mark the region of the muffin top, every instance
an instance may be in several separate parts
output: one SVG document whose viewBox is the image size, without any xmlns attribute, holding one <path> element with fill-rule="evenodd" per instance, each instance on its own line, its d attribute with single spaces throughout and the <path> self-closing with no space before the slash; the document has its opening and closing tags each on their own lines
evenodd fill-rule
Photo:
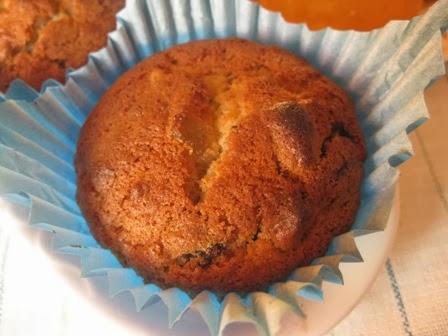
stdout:
<svg viewBox="0 0 448 336">
<path fill-rule="evenodd" d="M 66 68 L 77 68 L 86 62 L 88 54 L 106 45 L 107 33 L 115 28 L 115 16 L 119 9 L 124 6 L 124 0 L 0 0 L 0 91 L 5 91 L 12 80 L 20 78 L 38 90 L 43 82 L 50 78 L 63 81 Z"/>
<path fill-rule="evenodd" d="M 280 48 L 237 39 L 192 42 L 174 47 L 148 58 L 119 78 L 103 96 L 81 130 L 75 162 L 78 176 L 78 201 L 94 235 L 102 245 L 112 250 L 124 264 L 133 267 L 149 282 L 155 282 L 164 287 L 177 286 L 190 290 L 210 289 L 220 292 L 258 290 L 275 281 L 281 280 L 296 268 L 325 253 L 332 237 L 349 230 L 359 205 L 359 194 L 365 151 L 363 138 L 349 97 L 337 86 L 301 59 Z"/>
</svg>

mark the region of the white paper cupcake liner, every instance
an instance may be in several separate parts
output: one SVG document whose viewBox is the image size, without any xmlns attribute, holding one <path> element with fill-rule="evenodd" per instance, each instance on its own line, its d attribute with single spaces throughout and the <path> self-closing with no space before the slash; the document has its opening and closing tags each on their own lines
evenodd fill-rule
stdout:
<svg viewBox="0 0 448 336">
<path fill-rule="evenodd" d="M 118 28 L 109 35 L 108 46 L 90 55 L 88 64 L 68 74 L 64 87 L 52 79 L 46 82 L 40 95 L 21 81 L 15 81 L 4 95 L 0 94 L 0 194 L 20 194 L 28 199 L 30 206 L 29 225 L 53 232 L 53 249 L 58 253 L 80 256 L 82 276 L 102 275 L 107 277 L 110 297 L 127 291 L 133 296 L 137 311 L 161 299 L 168 308 L 170 327 L 179 321 L 188 308 L 197 310 L 213 335 L 221 334 L 226 326 L 235 322 L 252 322 L 262 336 L 275 334 L 285 313 L 293 311 L 300 317 L 306 317 L 296 298 L 324 300 L 320 282 L 325 281 L 343 284 L 343 275 L 339 269 L 340 262 L 363 262 L 353 237 L 384 229 L 392 204 L 398 173 L 397 166 L 412 156 L 412 149 L 407 134 L 428 118 L 423 95 L 424 88 L 444 71 L 439 29 L 448 21 L 448 0 L 440 0 L 424 16 L 411 21 L 392 22 L 382 29 L 367 33 L 349 31 L 343 32 L 327 29 L 313 33 L 304 25 L 288 24 L 278 14 L 267 11 L 247 0 L 130 0 L 118 17 Z M 144 58 L 171 45 L 204 38 L 219 38 L 235 36 L 282 46 L 303 57 L 342 86 L 352 95 L 368 146 L 368 156 L 365 166 L 361 205 L 351 231 L 334 238 L 325 256 L 315 259 L 310 266 L 298 268 L 283 282 L 272 285 L 267 292 L 254 292 L 242 297 L 234 293 L 228 293 L 221 302 L 214 293 L 204 291 L 192 299 L 182 289 L 172 288 L 163 290 L 153 284 L 147 284 L 131 269 L 123 268 L 111 252 L 100 247 L 92 236 L 75 200 L 75 177 L 73 161 L 79 129 L 99 98 L 118 76 Z"/>
</svg>

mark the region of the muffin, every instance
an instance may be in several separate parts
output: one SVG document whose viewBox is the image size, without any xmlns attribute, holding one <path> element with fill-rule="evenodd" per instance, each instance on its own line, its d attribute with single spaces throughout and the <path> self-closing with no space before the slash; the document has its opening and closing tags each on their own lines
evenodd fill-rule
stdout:
<svg viewBox="0 0 448 336">
<path fill-rule="evenodd" d="M 115 28 L 115 15 L 124 5 L 124 0 L 2 0 L 0 4 L 0 91 L 5 91 L 12 80 L 20 78 L 36 89 L 40 89 L 42 83 L 46 80 L 52 78 L 62 82 L 66 68 L 76 68 L 86 63 L 88 54 L 106 45 L 107 33 Z"/>
<path fill-rule="evenodd" d="M 413 18 L 433 4 L 436 0 L 396 0 L 392 1 L 386 0 L 367 1 L 349 0 L 316 0 L 314 1 L 302 0 L 291 1 L 287 0 L 257 0 L 261 5 L 267 9 L 280 12 L 287 22 L 306 23 L 309 28 L 313 30 L 323 29 L 329 27 L 336 29 L 343 30 L 352 29 L 364 31 L 369 31 L 383 26 L 392 20 L 407 20 Z"/>
<path fill-rule="evenodd" d="M 360 188 L 366 151 L 363 137 L 350 100 L 344 91 L 305 62 L 286 50 L 237 39 L 192 42 L 174 47 L 150 57 L 120 77 L 103 96 L 83 126 L 80 134 L 75 161 L 78 187 L 77 200 L 94 236 L 103 246 L 108 248 L 127 266 L 133 267 L 147 282 L 154 282 L 163 287 L 177 286 L 191 291 L 207 289 L 219 292 L 260 290 L 272 283 L 283 279 L 295 269 L 324 254 L 332 237 L 347 231 L 353 222 L 360 200 Z"/>
</svg>

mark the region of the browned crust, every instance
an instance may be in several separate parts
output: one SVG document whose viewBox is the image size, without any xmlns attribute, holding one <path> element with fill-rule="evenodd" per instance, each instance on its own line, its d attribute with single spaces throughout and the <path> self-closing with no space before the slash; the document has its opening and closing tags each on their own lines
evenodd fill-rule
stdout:
<svg viewBox="0 0 448 336">
<path fill-rule="evenodd" d="M 121 77 L 106 93 L 88 119 L 81 132 L 76 159 L 78 178 L 78 200 L 96 238 L 115 253 L 124 264 L 132 266 L 147 280 L 165 286 L 177 286 L 192 290 L 242 291 L 263 289 L 267 284 L 283 279 L 294 269 L 325 253 L 331 238 L 348 230 L 358 209 L 365 147 L 351 102 L 343 91 L 307 64 L 285 50 L 237 39 L 194 42 L 172 48 L 147 59 Z"/>
<path fill-rule="evenodd" d="M 107 33 L 115 28 L 115 16 L 119 9 L 124 6 L 124 0 L 0 0 L 0 91 L 5 91 L 12 80 L 19 78 L 39 90 L 43 82 L 50 78 L 63 81 L 65 70 L 70 67 L 75 68 L 85 64 L 88 53 L 95 51 L 106 45 Z"/>
</svg>

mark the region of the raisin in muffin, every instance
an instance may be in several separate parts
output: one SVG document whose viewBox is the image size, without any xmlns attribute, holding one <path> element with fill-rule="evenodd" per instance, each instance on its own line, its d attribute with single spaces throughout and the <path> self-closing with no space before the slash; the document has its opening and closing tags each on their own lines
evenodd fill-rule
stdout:
<svg viewBox="0 0 448 336">
<path fill-rule="evenodd" d="M 360 200 L 360 187 L 366 150 L 353 106 L 346 93 L 304 61 L 282 49 L 237 39 L 192 42 L 171 48 L 145 60 L 118 79 L 101 99 L 81 130 L 75 162 L 78 180 L 77 199 L 94 235 L 102 245 L 112 250 L 124 265 L 131 266 L 149 282 L 154 282 L 164 287 L 177 286 L 193 291 L 208 289 L 219 292 L 260 290 L 271 283 L 283 279 L 298 266 L 305 265 L 326 252 L 331 238 L 348 230 L 353 222 Z"/>
<path fill-rule="evenodd" d="M 124 5 L 124 0 L 0 0 L 0 91 L 5 91 L 12 80 L 19 78 L 25 81 L 36 89 L 40 89 L 42 83 L 50 78 L 62 81 L 66 69 L 79 67 L 87 61 L 87 54 L 105 46 L 108 32 L 115 28 L 115 15 Z"/>
</svg>

